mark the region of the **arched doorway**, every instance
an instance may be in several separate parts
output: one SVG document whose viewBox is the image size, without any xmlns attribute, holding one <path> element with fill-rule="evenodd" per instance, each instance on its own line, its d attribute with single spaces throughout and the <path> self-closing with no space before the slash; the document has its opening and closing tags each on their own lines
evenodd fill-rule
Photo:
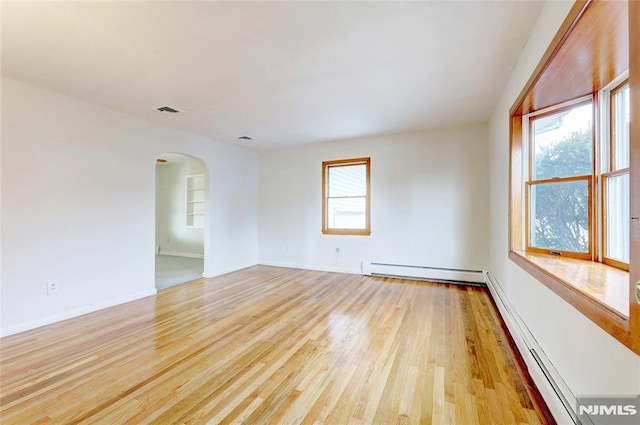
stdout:
<svg viewBox="0 0 640 425">
<path fill-rule="evenodd" d="M 178 153 L 164 153 L 156 159 L 156 227 L 155 248 L 156 252 L 155 271 L 155 287 L 159 290 L 200 278 L 203 272 L 208 222 L 207 216 L 208 206 L 208 171 L 204 162 L 198 158 Z"/>
</svg>

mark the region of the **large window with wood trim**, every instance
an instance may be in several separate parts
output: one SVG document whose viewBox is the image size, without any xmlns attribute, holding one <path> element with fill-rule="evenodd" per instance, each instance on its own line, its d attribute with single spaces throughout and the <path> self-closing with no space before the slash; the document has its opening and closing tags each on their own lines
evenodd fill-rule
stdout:
<svg viewBox="0 0 640 425">
<path fill-rule="evenodd" d="M 526 141 L 528 158 L 526 188 L 527 232 L 527 249 L 531 251 L 587 259 L 591 259 L 593 243 L 592 221 L 593 147 L 593 103 L 591 97 L 574 102 L 535 112 L 524 117 L 528 137 Z"/>
<path fill-rule="evenodd" d="M 602 94 L 604 116 L 607 118 L 604 125 L 601 168 L 602 196 L 602 262 L 628 271 L 630 259 L 630 143 L 629 135 L 630 115 L 630 97 L 628 80 L 624 79 L 621 84 L 614 84 L 613 89 L 606 89 Z"/>
<path fill-rule="evenodd" d="M 577 1 L 510 110 L 509 258 L 611 335 L 640 355 L 640 297 L 636 298 L 636 281 L 640 286 L 640 27 L 629 24 L 640 20 L 640 2 Z"/>
<path fill-rule="evenodd" d="M 629 271 L 630 222 L 629 211 L 630 200 L 629 171 L 629 101 L 628 82 L 617 84 L 618 78 L 600 92 L 595 101 L 591 95 L 528 114 L 523 117 L 525 156 L 527 163 L 525 174 L 527 251 L 597 261 Z M 594 130 L 594 116 L 600 117 L 602 130 L 598 135 Z"/>
<path fill-rule="evenodd" d="M 322 233 L 327 234 L 354 235 L 370 235 L 370 158 L 358 158 L 322 162 L 322 169 L 323 195 L 322 202 Z"/>
</svg>

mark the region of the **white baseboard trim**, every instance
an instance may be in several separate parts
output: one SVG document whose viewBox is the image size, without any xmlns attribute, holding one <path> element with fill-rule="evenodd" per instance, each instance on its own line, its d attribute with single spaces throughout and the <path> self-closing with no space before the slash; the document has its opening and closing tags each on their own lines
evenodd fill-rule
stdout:
<svg viewBox="0 0 640 425">
<path fill-rule="evenodd" d="M 65 312 L 45 317 L 16 325 L 5 327 L 0 329 L 0 337 L 4 337 L 33 329 L 51 324 L 100 310 L 118 305 L 138 299 L 154 295 L 158 292 L 154 288 L 149 290 L 131 294 L 104 302 L 94 304 Z"/>
<path fill-rule="evenodd" d="M 203 278 L 211 278 L 223 275 L 229 273 L 257 265 L 257 263 L 253 262 L 248 262 L 250 263 L 245 263 L 230 267 L 224 269 L 209 271 L 205 270 L 202 275 Z"/>
<path fill-rule="evenodd" d="M 563 379 L 539 345 L 531 332 L 508 299 L 501 286 L 490 272 L 485 272 L 485 282 L 504 322 L 508 329 L 527 367 L 529 373 L 558 424 L 578 424 L 575 408 L 576 398 Z"/>
<path fill-rule="evenodd" d="M 177 252 L 160 250 L 159 255 L 175 256 L 191 258 L 196 258 L 203 259 L 205 255 L 201 254 Z"/>
<path fill-rule="evenodd" d="M 288 263 L 273 261 L 260 260 L 257 264 L 269 266 L 298 269 L 318 271 L 339 273 L 352 274 L 362 274 L 362 270 L 353 268 L 329 267 L 312 265 Z"/>
</svg>

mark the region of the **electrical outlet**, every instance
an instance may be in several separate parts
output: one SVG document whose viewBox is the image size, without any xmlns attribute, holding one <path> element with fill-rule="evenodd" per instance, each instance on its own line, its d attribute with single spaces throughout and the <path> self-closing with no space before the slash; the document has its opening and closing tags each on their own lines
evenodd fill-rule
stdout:
<svg viewBox="0 0 640 425">
<path fill-rule="evenodd" d="M 336 247 L 335 250 L 336 253 L 340 253 L 340 248 L 338 247 Z"/>
<path fill-rule="evenodd" d="M 58 281 L 56 280 L 52 280 L 54 281 L 48 281 L 47 284 L 47 294 L 52 294 L 57 292 L 59 287 Z"/>
</svg>

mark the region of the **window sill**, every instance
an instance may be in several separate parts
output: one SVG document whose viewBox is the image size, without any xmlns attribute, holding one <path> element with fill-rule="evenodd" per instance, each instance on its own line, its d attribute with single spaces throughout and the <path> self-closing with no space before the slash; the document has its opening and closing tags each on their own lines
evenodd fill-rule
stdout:
<svg viewBox="0 0 640 425">
<path fill-rule="evenodd" d="M 629 322 L 629 273 L 601 263 L 519 251 L 510 251 L 509 258 L 542 283 L 615 338 L 633 350 Z"/>
<path fill-rule="evenodd" d="M 365 230 L 343 229 L 324 229 L 323 228 L 322 233 L 326 235 L 349 235 L 364 236 L 368 236 L 371 234 L 370 230 Z"/>
</svg>

